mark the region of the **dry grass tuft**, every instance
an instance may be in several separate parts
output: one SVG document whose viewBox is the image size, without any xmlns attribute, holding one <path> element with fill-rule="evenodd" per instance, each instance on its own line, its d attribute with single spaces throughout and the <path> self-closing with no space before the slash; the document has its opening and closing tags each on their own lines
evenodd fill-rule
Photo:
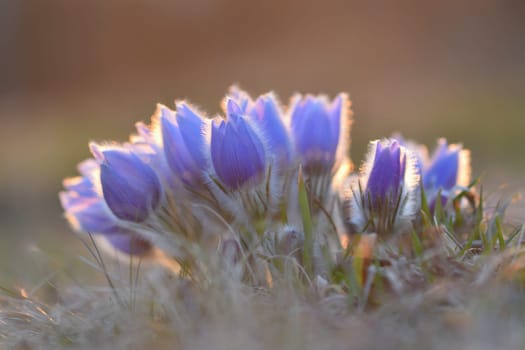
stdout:
<svg viewBox="0 0 525 350">
<path fill-rule="evenodd" d="M 363 296 L 317 280 L 312 290 L 277 281 L 270 287 L 249 287 L 230 269 L 216 269 L 207 282 L 198 284 L 188 279 L 181 278 L 165 268 L 151 265 L 141 267 L 141 277 L 136 285 L 125 284 L 126 274 L 112 266 L 107 267 L 115 289 L 69 287 L 58 290 L 55 303 L 47 303 L 28 297 L 24 291 L 3 295 L 0 306 L 0 338 L 7 349 L 57 349 L 61 348 L 90 349 L 142 349 L 150 347 L 157 349 L 266 349 L 271 348 L 294 349 L 443 349 L 457 348 L 466 349 L 522 348 L 525 344 L 524 249 L 516 249 L 484 256 L 472 256 L 464 263 L 452 259 L 441 250 L 418 257 L 390 257 L 385 267 L 369 264 L 368 269 L 384 279 L 384 289 L 379 291 L 377 282 L 369 292 L 367 301 L 363 304 Z M 436 271 L 432 277 L 425 276 L 425 271 Z M 381 247 L 375 247 L 376 254 L 381 255 Z M 428 268 L 424 271 L 421 267 L 423 262 Z"/>
</svg>

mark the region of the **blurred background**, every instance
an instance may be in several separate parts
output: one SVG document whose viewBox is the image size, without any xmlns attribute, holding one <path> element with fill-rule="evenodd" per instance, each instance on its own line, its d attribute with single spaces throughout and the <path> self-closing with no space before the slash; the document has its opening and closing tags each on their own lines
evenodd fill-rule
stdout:
<svg viewBox="0 0 525 350">
<path fill-rule="evenodd" d="M 76 175 L 76 163 L 89 156 L 87 144 L 90 140 L 126 140 L 136 121 L 149 119 L 158 101 L 171 106 L 174 99 L 188 98 L 210 114 L 219 113 L 219 103 L 230 84 L 237 83 L 254 95 L 274 89 L 285 103 L 295 91 L 334 94 L 340 91 L 350 92 L 355 114 L 351 152 L 355 163 L 360 162 L 369 140 L 400 131 L 407 137 L 433 146 L 437 137 L 444 136 L 471 149 L 475 175 L 482 175 L 488 191 L 495 192 L 502 183 L 515 192 L 524 187 L 525 108 L 525 2 L 492 0 L 372 1 L 325 0 L 321 1 L 270 0 L 264 1 L 226 0 L 163 1 L 159 0 L 84 1 L 63 0 L 0 0 L 0 195 L 0 277 L 22 283 L 49 266 L 69 265 L 77 252 L 85 253 L 63 218 L 57 195 L 64 177 Z M 519 204 L 513 215 L 522 215 Z"/>
</svg>

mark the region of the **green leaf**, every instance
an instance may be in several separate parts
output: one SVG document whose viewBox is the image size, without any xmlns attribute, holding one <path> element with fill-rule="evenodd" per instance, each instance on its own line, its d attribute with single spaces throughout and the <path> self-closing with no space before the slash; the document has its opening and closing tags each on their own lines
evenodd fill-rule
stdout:
<svg viewBox="0 0 525 350">
<path fill-rule="evenodd" d="M 496 217 L 496 229 L 497 227 L 496 234 L 496 238 L 498 239 L 500 250 L 506 249 L 505 248 L 505 241 L 503 235 L 503 230 L 500 216 Z"/>
<path fill-rule="evenodd" d="M 300 167 L 298 177 L 298 197 L 303 226 L 304 236 L 303 262 L 305 270 L 310 277 L 314 276 L 313 275 L 313 227 L 310 208 L 308 196 L 306 189 L 302 171 L 302 167 Z"/>
<path fill-rule="evenodd" d="M 479 204 L 476 213 L 476 222 L 478 227 L 480 226 L 483 220 L 483 210 L 484 212 L 483 204 L 484 200 L 483 193 L 483 188 L 481 185 L 480 187 Z"/>
<path fill-rule="evenodd" d="M 505 246 L 508 246 L 514 239 L 515 238 L 520 234 L 522 229 L 523 229 L 523 225 L 519 225 L 519 226 L 515 228 L 515 229 L 509 236 L 505 243 Z"/>
<path fill-rule="evenodd" d="M 430 208 L 429 210 L 428 202 L 425 191 L 424 190 L 422 182 L 420 186 L 421 200 L 421 209 L 422 213 L 426 215 L 429 219 L 431 217 Z"/>
<path fill-rule="evenodd" d="M 420 257 L 423 253 L 424 249 L 423 245 L 418 235 L 414 229 L 411 234 L 412 247 L 416 257 Z"/>
<path fill-rule="evenodd" d="M 445 213 L 441 202 L 441 190 L 439 190 L 436 196 L 435 207 L 434 213 L 434 217 L 437 223 L 439 224 L 443 223 L 445 217 Z"/>
</svg>

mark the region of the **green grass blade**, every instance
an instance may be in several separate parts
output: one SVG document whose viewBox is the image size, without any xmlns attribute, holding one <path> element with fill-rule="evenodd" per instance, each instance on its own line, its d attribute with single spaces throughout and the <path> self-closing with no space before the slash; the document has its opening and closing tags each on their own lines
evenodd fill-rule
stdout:
<svg viewBox="0 0 525 350">
<path fill-rule="evenodd" d="M 310 208 L 308 196 L 306 189 L 302 171 L 300 167 L 298 177 L 298 196 L 301 216 L 303 225 L 304 235 L 303 263 L 305 270 L 309 276 L 313 277 L 313 227 Z"/>
</svg>

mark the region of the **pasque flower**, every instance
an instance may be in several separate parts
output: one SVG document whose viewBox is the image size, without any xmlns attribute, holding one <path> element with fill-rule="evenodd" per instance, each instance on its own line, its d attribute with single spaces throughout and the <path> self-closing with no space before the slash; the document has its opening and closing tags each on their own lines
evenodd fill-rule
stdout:
<svg viewBox="0 0 525 350">
<path fill-rule="evenodd" d="M 470 156 L 470 151 L 465 149 L 459 144 L 448 144 L 447 140 L 443 138 L 439 139 L 437 147 L 432 156 L 428 157 L 428 152 L 426 147 L 412 142 L 406 142 L 399 135 L 398 138 L 408 146 L 416 155 L 418 159 L 418 166 L 421 172 L 423 188 L 426 194 L 429 207 L 432 211 L 435 206 L 439 192 L 441 202 L 444 206 L 450 198 L 458 192 L 453 190 L 460 187 L 466 188 L 469 184 L 471 175 Z"/>
<path fill-rule="evenodd" d="M 264 175 L 266 164 L 266 157 L 264 145 L 260 137 L 256 132 L 243 112 L 240 106 L 233 99 L 228 99 L 226 103 L 227 120 L 216 120 L 212 123 L 211 142 L 211 160 L 215 171 L 220 181 L 230 189 L 234 190 L 249 182 L 255 181 Z"/>
<path fill-rule="evenodd" d="M 93 233 L 98 233 L 111 234 L 121 232 L 117 221 L 108 208 L 102 196 L 97 190 L 94 183 L 99 175 L 100 171 L 98 163 L 93 159 L 89 159 L 79 164 L 78 169 L 82 176 L 81 177 L 67 178 L 63 182 L 66 191 L 62 191 L 59 196 L 62 205 L 66 212 L 66 216 L 75 229 Z"/>
<path fill-rule="evenodd" d="M 115 249 L 128 254 L 142 254 L 151 249 L 151 245 L 146 241 L 137 236 L 134 232 L 123 226 L 118 218 L 115 217 L 108 207 L 96 184 L 99 180 L 100 170 L 99 164 L 93 159 L 89 159 L 79 164 L 78 169 L 82 176 L 65 179 L 64 184 L 66 191 L 62 191 L 59 196 L 62 206 L 66 212 L 66 217 L 73 227 L 78 231 L 86 232 L 103 236 Z"/>
<path fill-rule="evenodd" d="M 293 100 L 290 110 L 291 118 L 291 130 L 296 154 L 307 172 L 317 169 L 322 170 L 331 170 L 335 164 L 340 162 L 340 158 L 345 155 L 347 144 L 347 130 L 350 123 L 350 116 L 348 108 L 349 102 L 346 94 L 340 94 L 331 102 L 324 96 L 316 97 L 308 94 L 304 97 L 300 95 L 296 95 Z"/>
<path fill-rule="evenodd" d="M 424 187 L 427 192 L 432 192 L 440 190 L 448 192 L 457 186 L 467 187 L 470 180 L 470 152 L 464 149 L 458 144 L 453 144 L 449 145 L 445 139 L 439 139 L 437 148 L 432 157 L 423 169 L 423 183 Z"/>
<path fill-rule="evenodd" d="M 387 204 L 391 206 L 396 202 L 403 185 L 407 159 L 406 152 L 402 152 L 401 146 L 395 141 L 382 143 L 380 142 L 375 142 L 375 152 L 371 168 L 365 188 L 365 198 L 369 201 L 371 206 L 376 209 L 383 205 Z"/>
<path fill-rule="evenodd" d="M 162 138 L 162 143 L 165 157 L 168 164 L 172 170 L 185 184 L 195 186 L 202 185 L 207 163 L 206 154 L 208 150 L 204 135 L 204 129 L 206 125 L 205 119 L 196 111 L 185 102 L 178 102 L 176 108 L 176 113 L 164 106 L 160 106 L 160 123 Z"/>
<path fill-rule="evenodd" d="M 470 181 L 470 152 L 464 149 L 458 144 L 454 144 L 448 145 L 447 141 L 443 138 L 438 140 L 438 145 L 431 159 L 427 161 L 424 167 L 422 176 L 423 178 L 423 187 L 425 191 L 430 211 L 434 212 L 438 199 L 443 207 L 457 192 L 455 188 L 460 187 L 466 188 Z"/>
<path fill-rule="evenodd" d="M 458 145 L 449 145 L 442 139 L 431 159 L 423 147 L 392 139 L 377 140 L 370 143 L 368 155 L 358 174 L 350 175 L 353 165 L 347 154 L 351 121 L 350 102 L 346 94 L 339 94 L 332 100 L 324 96 L 296 95 L 284 110 L 272 92 L 253 99 L 245 92 L 234 87 L 223 101 L 225 118 L 208 119 L 192 105 L 179 101 L 174 110 L 159 104 L 150 124 L 138 123 L 129 143 L 90 144 L 94 158 L 79 164 L 80 177 L 65 180 L 60 199 L 68 220 L 76 230 L 92 233 L 119 252 L 143 255 L 180 270 L 184 277 L 197 283 L 222 270 L 229 274 L 228 265 L 238 265 L 238 280 L 266 288 L 285 277 L 317 287 L 339 282 L 332 272 L 346 273 L 355 267 L 346 263 L 362 257 L 355 249 L 356 255 L 347 258 L 342 249 L 346 242 L 339 240 L 343 222 L 350 233 L 372 233 L 390 239 L 390 234 L 412 233 L 429 224 L 451 223 L 451 215 L 444 211 L 428 221 L 426 207 L 422 213 L 420 189 L 424 187 L 430 213 L 438 202 L 449 201 L 469 180 L 469 154 Z M 374 253 L 368 243 L 366 257 L 382 259 L 384 254 L 396 253 L 394 244 Z M 453 227 L 474 222 L 467 215 L 458 216 Z M 368 285 L 363 276 L 359 275 L 358 287 Z M 224 266 L 216 266 L 217 257 L 227 262 Z M 467 193 L 467 199 L 475 205 L 475 197 Z M 404 252 L 406 240 L 391 242 L 400 243 Z"/>
<path fill-rule="evenodd" d="M 234 86 L 230 90 L 228 97 L 235 101 L 243 114 L 249 117 L 261 132 L 261 136 L 266 142 L 268 150 L 268 157 L 281 168 L 285 168 L 290 165 L 292 154 L 290 137 L 284 122 L 284 115 L 274 94 L 269 93 L 259 96 L 254 102 L 248 94 Z"/>
<path fill-rule="evenodd" d="M 173 177 L 172 172 L 169 168 L 166 159 L 162 156 L 163 150 L 159 128 L 159 120 L 162 108 L 166 108 L 159 104 L 153 117 L 155 127 L 151 127 L 142 122 L 137 122 L 135 126 L 138 134 L 130 134 L 130 144 L 132 147 L 134 152 L 140 155 L 145 161 L 147 163 L 159 173 L 159 179 L 165 180 L 170 177 Z"/>
<path fill-rule="evenodd" d="M 369 152 L 361 171 L 361 175 L 352 182 L 347 192 L 347 199 L 348 219 L 353 231 L 361 232 L 366 226 L 379 233 L 394 231 L 402 222 L 413 218 L 419 207 L 419 197 L 417 193 L 419 182 L 419 177 L 415 157 L 409 150 L 402 146 L 395 140 L 372 141 Z"/>
<path fill-rule="evenodd" d="M 153 169 L 129 148 L 113 146 L 102 146 L 92 143 L 91 149 L 100 166 L 100 182 L 104 199 L 113 214 L 119 219 L 132 222 L 142 222 L 146 220 L 154 209 L 159 205 L 161 198 L 161 186 L 158 178 Z"/>
</svg>

